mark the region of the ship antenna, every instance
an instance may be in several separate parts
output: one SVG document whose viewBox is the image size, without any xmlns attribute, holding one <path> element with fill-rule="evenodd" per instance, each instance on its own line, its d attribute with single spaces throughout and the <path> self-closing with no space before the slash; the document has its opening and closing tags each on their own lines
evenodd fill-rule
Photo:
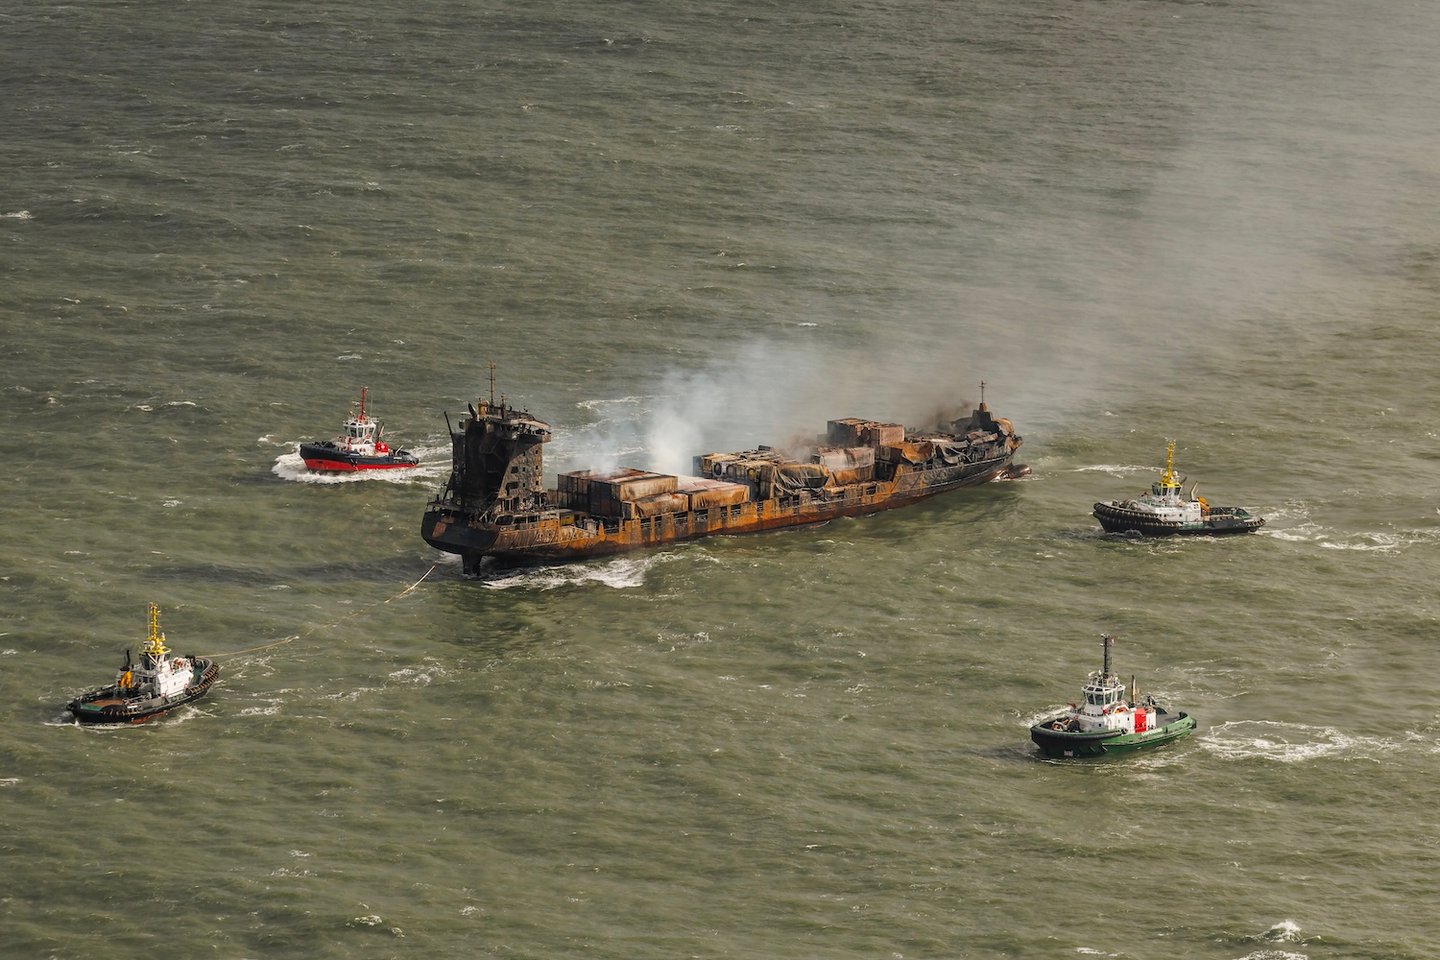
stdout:
<svg viewBox="0 0 1440 960">
<path fill-rule="evenodd" d="M 360 401 L 358 421 L 364 422 L 366 417 L 365 416 L 366 396 L 368 387 L 362 385 Z"/>
<path fill-rule="evenodd" d="M 1103 665 L 1102 676 L 1107 677 L 1111 674 L 1111 652 L 1114 640 L 1113 636 L 1106 634 L 1102 634 L 1103 646 Z"/>
<path fill-rule="evenodd" d="M 493 407 L 495 403 L 495 380 L 496 364 L 493 360 L 488 363 L 489 373 L 489 387 L 490 405 Z"/>
<path fill-rule="evenodd" d="M 986 383 L 983 379 L 980 383 L 980 398 L 979 409 L 984 412 L 987 409 L 984 397 Z"/>
</svg>

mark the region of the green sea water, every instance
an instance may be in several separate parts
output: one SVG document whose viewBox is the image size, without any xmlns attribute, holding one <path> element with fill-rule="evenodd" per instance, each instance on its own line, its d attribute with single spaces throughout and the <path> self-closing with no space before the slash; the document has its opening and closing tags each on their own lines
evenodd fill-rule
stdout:
<svg viewBox="0 0 1440 960">
<path fill-rule="evenodd" d="M 1111 2 L 746 4 L 238 3 L 34 3 L 0 9 L 0 477 L 0 957 L 828 958 L 1083 957 L 1276 960 L 1434 957 L 1440 839 L 1440 603 L 1440 403 L 1433 385 L 1440 314 L 1440 13 L 1425 4 Z M 1032 475 L 862 519 L 471 580 L 419 538 L 420 515 L 449 472 L 445 421 L 488 392 L 493 360 L 497 392 L 553 425 L 546 472 L 610 465 L 686 471 L 694 454 L 812 436 L 847 415 L 919 423 L 979 400 L 1015 422 Z M 1072 699 L 1099 659 L 1099 633 L 1115 633 L 1118 672 L 1201 722 L 1191 738 L 1122 760 L 1045 762 L 1028 742 L 1028 723 Z M 142 643 L 151 600 L 173 649 L 219 658 L 222 681 L 197 704 L 134 729 L 81 729 L 62 709 Z M 1157 475 L 1170 437 L 1188 488 L 1268 518 L 1247 538 L 1154 542 L 1102 536 L 1090 504 L 1140 493 Z M 298 442 L 332 437 L 363 384 L 392 441 L 422 455 L 421 467 L 380 478 L 316 478 L 299 465 Z"/>
</svg>

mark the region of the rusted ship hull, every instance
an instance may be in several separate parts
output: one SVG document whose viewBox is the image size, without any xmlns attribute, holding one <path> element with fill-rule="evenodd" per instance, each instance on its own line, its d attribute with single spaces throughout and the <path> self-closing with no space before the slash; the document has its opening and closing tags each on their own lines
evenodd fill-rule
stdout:
<svg viewBox="0 0 1440 960">
<path fill-rule="evenodd" d="M 452 432 L 452 471 L 444 489 L 428 506 L 421 523 L 421 536 L 434 548 L 461 556 L 467 574 L 477 574 L 484 559 L 506 565 L 556 563 L 614 554 L 716 535 L 736 535 L 808 525 L 905 506 L 956 489 L 1029 472 L 1012 461 L 1021 441 L 1008 420 L 993 417 L 982 401 L 968 421 L 952 421 L 950 430 L 908 431 L 901 425 L 854 419 L 830 421 L 826 434 L 798 450 L 781 451 L 772 447 L 695 457 L 694 475 L 680 476 L 632 469 L 604 472 L 584 470 L 560 474 L 554 490 L 543 486 L 541 446 L 551 438 L 548 424 L 495 401 L 478 403 Z"/>
<path fill-rule="evenodd" d="M 596 522 L 592 527 L 575 523 L 571 518 L 544 519 L 516 525 L 473 521 L 442 503 L 432 503 L 422 519 L 422 537 L 435 548 L 462 556 L 467 572 L 473 573 L 484 556 L 505 565 L 557 563 L 614 554 L 716 535 L 738 535 L 817 524 L 843 517 L 861 516 L 909 505 L 948 491 L 997 479 L 1024 475 L 1029 469 L 1013 467 L 1006 458 L 948 469 L 949 477 L 930 477 L 918 484 L 872 483 L 834 499 L 793 503 L 772 499 L 657 516 Z"/>
</svg>

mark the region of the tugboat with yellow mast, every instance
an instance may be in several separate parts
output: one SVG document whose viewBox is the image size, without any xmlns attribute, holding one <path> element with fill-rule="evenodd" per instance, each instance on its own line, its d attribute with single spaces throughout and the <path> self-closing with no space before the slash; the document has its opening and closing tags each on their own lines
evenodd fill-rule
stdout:
<svg viewBox="0 0 1440 960">
<path fill-rule="evenodd" d="M 1127 701 L 1125 685 L 1111 670 L 1111 650 L 1115 639 L 1111 635 L 1103 634 L 1103 670 L 1091 673 L 1082 691 L 1083 703 L 1072 703 L 1065 713 L 1041 720 L 1030 727 L 1031 739 L 1047 758 L 1086 757 L 1125 752 L 1166 743 L 1186 735 L 1196 728 L 1196 720 L 1184 712 L 1172 713 L 1160 706 L 1151 695 L 1141 700 L 1133 676 Z"/>
<path fill-rule="evenodd" d="M 158 606 L 149 603 L 149 632 L 138 663 L 132 662 L 129 648 L 113 683 L 90 691 L 72 700 L 66 707 L 80 723 L 91 724 L 139 723 L 203 696 L 218 678 L 220 668 L 211 658 L 192 656 L 172 657 L 158 626 Z"/>
<path fill-rule="evenodd" d="M 1150 490 L 1133 499 L 1094 503 L 1093 514 L 1107 533 L 1136 533 L 1148 536 L 1193 535 L 1219 535 L 1251 532 L 1264 525 L 1265 519 L 1250 514 L 1245 508 L 1212 506 L 1205 498 L 1195 496 L 1195 485 L 1187 497 L 1182 490 L 1183 481 L 1178 479 L 1173 467 L 1176 442 L 1170 439 L 1167 444 L 1167 459 L 1161 478 L 1151 485 Z"/>
</svg>

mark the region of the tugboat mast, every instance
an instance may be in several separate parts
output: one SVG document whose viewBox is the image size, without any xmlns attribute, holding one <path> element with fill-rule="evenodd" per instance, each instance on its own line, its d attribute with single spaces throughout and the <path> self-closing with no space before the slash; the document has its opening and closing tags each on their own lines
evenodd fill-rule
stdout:
<svg viewBox="0 0 1440 960">
<path fill-rule="evenodd" d="M 1106 634 L 1102 634 L 1103 646 L 1103 662 L 1102 679 L 1110 677 L 1111 673 L 1111 655 L 1114 639 L 1112 635 Z"/>
<path fill-rule="evenodd" d="M 1160 482 L 1163 490 L 1177 489 L 1181 486 L 1173 470 L 1173 461 L 1176 444 L 1176 440 L 1167 440 L 1167 459 L 1165 469 Z"/>
</svg>

